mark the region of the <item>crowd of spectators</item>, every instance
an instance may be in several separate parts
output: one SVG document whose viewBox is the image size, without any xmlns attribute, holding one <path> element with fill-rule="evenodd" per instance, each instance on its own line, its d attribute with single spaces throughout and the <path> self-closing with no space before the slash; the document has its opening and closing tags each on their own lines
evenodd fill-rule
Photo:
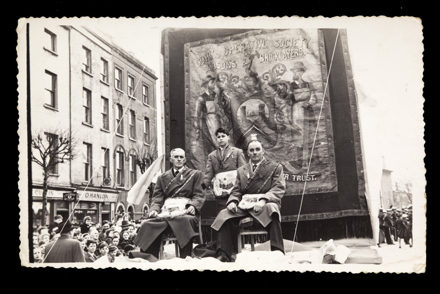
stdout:
<svg viewBox="0 0 440 294">
<path fill-rule="evenodd" d="M 136 250 L 136 246 L 134 246 L 133 241 L 140 226 L 141 221 L 132 221 L 127 213 L 124 215 L 118 215 L 117 221 L 112 223 L 106 220 L 101 223 L 93 223 L 91 218 L 87 216 L 82 220 L 81 224 L 74 226 L 70 233 L 71 238 L 79 241 L 84 256 L 85 262 L 95 262 L 103 258 L 112 263 L 120 256 L 128 256 L 131 251 Z M 58 215 L 54 217 L 54 222 L 48 226 L 41 226 L 35 229 L 33 233 L 33 252 L 34 262 L 39 263 L 44 262 L 46 254 L 52 254 L 49 252 L 45 252 L 47 246 L 50 242 L 57 241 L 60 236 L 61 229 L 64 224 L 62 215 Z"/>
<path fill-rule="evenodd" d="M 413 243 L 412 224 L 412 205 L 401 209 L 397 209 L 396 207 L 392 206 L 388 209 L 379 208 L 379 219 L 380 229 L 382 233 L 378 245 L 380 246 L 381 243 L 386 243 L 389 245 L 394 245 L 397 240 L 399 244 L 400 249 L 402 245 L 402 238 L 405 244 L 411 247 Z"/>
</svg>

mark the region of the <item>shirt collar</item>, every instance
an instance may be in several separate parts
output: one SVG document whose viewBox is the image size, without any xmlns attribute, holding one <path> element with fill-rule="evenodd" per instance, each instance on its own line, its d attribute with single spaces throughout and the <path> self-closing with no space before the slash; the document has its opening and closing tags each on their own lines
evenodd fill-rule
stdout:
<svg viewBox="0 0 440 294">
<path fill-rule="evenodd" d="M 250 159 L 249 162 L 252 168 L 254 165 L 258 166 L 257 167 L 265 160 L 264 155 L 262 159 L 262 160 L 257 163 L 255 163 L 257 164 L 253 163 Z"/>
</svg>

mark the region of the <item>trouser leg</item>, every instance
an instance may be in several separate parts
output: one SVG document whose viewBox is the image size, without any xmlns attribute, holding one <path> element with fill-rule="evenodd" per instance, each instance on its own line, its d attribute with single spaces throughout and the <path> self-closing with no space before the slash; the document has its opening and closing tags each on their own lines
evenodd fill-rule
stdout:
<svg viewBox="0 0 440 294">
<path fill-rule="evenodd" d="M 272 220 L 268 226 L 269 237 L 270 239 L 271 251 L 278 250 L 279 250 L 284 253 L 284 246 L 282 234 L 281 224 L 279 220 L 278 215 L 274 214 L 272 216 Z"/>
<path fill-rule="evenodd" d="M 392 244 L 394 243 L 391 238 L 390 229 L 390 227 L 384 227 L 384 231 L 387 244 Z"/>
<path fill-rule="evenodd" d="M 158 236 L 146 250 L 141 250 L 143 249 L 139 250 L 144 253 L 148 253 L 151 254 L 157 258 L 159 258 L 159 253 L 162 239 L 163 233 Z"/>
<path fill-rule="evenodd" d="M 237 240 L 239 225 L 240 218 L 234 218 L 228 220 L 224 223 L 220 229 L 217 234 L 217 254 L 219 255 L 225 253 L 230 260 L 233 253 L 237 251 Z"/>
<path fill-rule="evenodd" d="M 182 258 L 186 258 L 187 256 L 191 256 L 193 245 L 193 239 L 191 239 L 184 247 L 180 247 L 180 245 L 179 244 L 180 252 L 180 257 Z"/>
</svg>

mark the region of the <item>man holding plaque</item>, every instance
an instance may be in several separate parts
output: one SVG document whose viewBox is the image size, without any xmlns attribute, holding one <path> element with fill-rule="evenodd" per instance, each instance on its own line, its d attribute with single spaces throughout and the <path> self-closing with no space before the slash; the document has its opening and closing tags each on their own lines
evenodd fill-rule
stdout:
<svg viewBox="0 0 440 294">
<path fill-rule="evenodd" d="M 234 186 L 238 168 L 246 164 L 246 160 L 242 150 L 241 149 L 229 146 L 230 135 L 222 128 L 218 128 L 215 133 L 217 139 L 218 147 L 217 149 L 209 154 L 207 160 L 204 178 L 204 183 L 206 187 L 210 187 L 214 195 L 216 202 L 216 213 L 225 208 L 226 208 L 226 202 Z"/>
<path fill-rule="evenodd" d="M 272 251 L 278 250 L 284 253 L 284 247 L 281 226 L 281 198 L 284 196 L 286 187 L 283 171 L 283 167 L 279 164 L 268 160 L 264 157 L 264 149 L 260 141 L 256 140 L 256 135 L 252 135 L 251 141 L 249 142 L 247 150 L 250 160 L 248 164 L 238 168 L 236 181 L 230 196 L 226 202 L 227 208 L 219 212 L 211 227 L 218 232 L 217 237 L 217 258 L 224 262 L 234 262 L 232 254 L 237 251 L 237 231 L 240 219 L 250 216 L 263 226 L 268 232 Z"/>
<path fill-rule="evenodd" d="M 180 249 L 180 257 L 184 258 L 191 255 L 192 247 L 192 238 L 196 235 L 197 221 L 196 213 L 200 212 L 205 200 L 202 186 L 203 182 L 203 176 L 202 172 L 185 167 L 186 158 L 184 149 L 177 148 L 170 151 L 170 161 L 173 167 L 157 178 L 157 182 L 153 193 L 151 206 L 148 219 L 142 223 L 138 233 L 134 240 L 134 244 L 140 247 L 141 254 L 133 257 L 143 257 L 142 253 L 148 253 L 158 258 L 162 237 L 164 233 L 173 232 L 177 239 Z"/>
</svg>

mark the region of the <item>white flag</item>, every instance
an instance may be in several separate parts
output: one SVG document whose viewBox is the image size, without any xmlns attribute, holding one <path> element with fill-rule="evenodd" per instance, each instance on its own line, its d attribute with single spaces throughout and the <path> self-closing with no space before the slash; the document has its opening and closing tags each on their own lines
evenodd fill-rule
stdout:
<svg viewBox="0 0 440 294">
<path fill-rule="evenodd" d="M 144 173 L 133 186 L 128 193 L 127 201 L 128 203 L 139 204 L 152 181 L 155 176 L 161 169 L 164 159 L 164 155 L 161 155 L 152 163 Z"/>
</svg>

